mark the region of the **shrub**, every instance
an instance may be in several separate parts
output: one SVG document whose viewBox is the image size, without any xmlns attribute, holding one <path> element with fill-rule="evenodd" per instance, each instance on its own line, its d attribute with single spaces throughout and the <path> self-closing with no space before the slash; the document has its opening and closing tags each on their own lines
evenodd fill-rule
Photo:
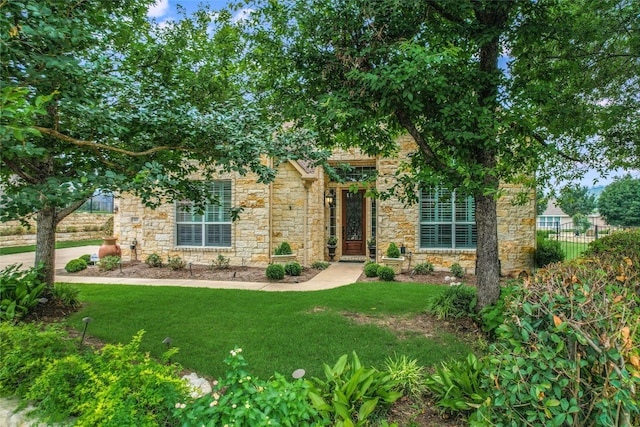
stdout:
<svg viewBox="0 0 640 427">
<path fill-rule="evenodd" d="M 487 365 L 486 361 L 477 358 L 473 353 L 469 353 L 466 359 L 460 360 L 453 360 L 441 364 L 433 375 L 427 375 L 425 385 L 436 400 L 436 404 L 449 412 L 470 412 L 486 401 L 489 394 L 483 387 L 483 370 Z"/>
<path fill-rule="evenodd" d="M 400 256 L 400 250 L 394 242 L 390 243 L 386 251 L 386 256 L 390 258 L 399 258 Z"/>
<path fill-rule="evenodd" d="M 640 368 L 640 351 L 637 344 L 640 340 L 640 296 L 635 292 L 640 281 L 640 270 L 635 262 L 615 261 L 615 254 L 601 258 L 579 259 L 561 264 L 554 264 L 539 272 L 532 280 L 522 286 L 514 286 L 511 297 L 506 301 L 505 322 L 496 329 L 496 342 L 489 347 L 490 366 L 483 380 L 483 387 L 491 393 L 491 403 L 481 406 L 477 417 L 484 420 L 486 425 L 640 425 L 640 399 L 638 395 Z"/>
<path fill-rule="evenodd" d="M 504 323 L 506 306 L 509 304 L 511 294 L 515 282 L 511 281 L 506 287 L 501 287 L 499 299 L 494 304 L 486 306 L 477 314 L 483 331 L 492 336 L 500 325 Z"/>
<path fill-rule="evenodd" d="M 466 316 L 473 317 L 476 299 L 476 293 L 475 288 L 462 285 L 456 285 L 445 288 L 443 292 L 436 296 L 431 298 L 427 302 L 427 311 L 436 315 L 439 319 L 456 318 Z"/>
<path fill-rule="evenodd" d="M 176 270 L 180 270 L 185 268 L 187 264 L 180 256 L 171 257 L 173 256 L 168 256 L 168 259 L 167 264 L 170 269 L 175 271 Z"/>
<path fill-rule="evenodd" d="M 288 255 L 292 254 L 292 250 L 288 242 L 284 241 L 286 242 L 282 242 L 279 246 L 275 248 L 274 253 L 276 255 Z"/>
<path fill-rule="evenodd" d="M 459 278 L 463 278 L 465 274 L 464 270 L 459 263 L 455 263 L 451 265 L 450 270 L 450 271 L 454 277 Z"/>
<path fill-rule="evenodd" d="M 364 267 L 364 273 L 366 277 L 377 277 L 380 266 L 379 264 L 372 262 L 368 262 Z"/>
<path fill-rule="evenodd" d="M 395 274 L 394 270 L 390 267 L 386 266 L 379 266 L 377 270 L 377 276 L 383 281 L 393 281 L 395 278 Z"/>
<path fill-rule="evenodd" d="M 325 261 L 316 261 L 312 263 L 311 268 L 319 270 L 323 270 L 327 269 L 330 265 L 330 263 Z"/>
<path fill-rule="evenodd" d="M 617 231 L 589 243 L 587 250 L 582 254 L 585 256 L 600 256 L 604 254 L 615 255 L 620 259 L 628 257 L 636 262 L 640 262 L 640 229 L 625 231 Z"/>
<path fill-rule="evenodd" d="M 87 268 L 87 263 L 82 259 L 71 259 L 65 266 L 65 270 L 70 273 L 81 271 Z"/>
<path fill-rule="evenodd" d="M 409 360 L 405 355 L 399 356 L 395 355 L 393 358 L 389 357 L 386 361 L 386 370 L 389 372 L 391 380 L 395 382 L 394 390 L 400 391 L 404 395 L 415 401 L 419 401 L 426 389 L 424 371 L 423 367 L 419 365 L 416 359 Z"/>
<path fill-rule="evenodd" d="M 24 397 L 32 383 L 52 361 L 63 357 L 71 353 L 77 352 L 77 347 L 68 337 L 67 333 L 61 325 L 49 325 L 44 327 L 40 324 L 31 323 L 12 325 L 8 322 L 0 322 L 0 395 L 13 395 Z"/>
<path fill-rule="evenodd" d="M 215 269 L 228 269 L 230 265 L 230 258 L 226 257 L 221 254 L 219 254 L 216 259 L 211 262 L 211 267 Z"/>
<path fill-rule="evenodd" d="M 121 258 L 117 256 L 113 256 L 109 255 L 111 256 L 106 256 L 99 260 L 98 267 L 100 271 L 111 271 L 115 269 L 119 264 L 121 262 Z"/>
<path fill-rule="evenodd" d="M 161 267 L 162 265 L 162 261 L 161 257 L 157 254 L 155 253 L 150 254 L 145 261 L 146 264 L 151 267 Z"/>
<path fill-rule="evenodd" d="M 557 240 L 537 238 L 537 248 L 535 254 L 535 261 L 536 267 L 541 268 L 549 264 L 564 261 L 565 255 L 560 244 Z"/>
<path fill-rule="evenodd" d="M 91 262 L 91 255 L 89 254 L 84 254 L 80 256 L 79 259 L 84 260 L 87 265 L 89 265 Z"/>
<path fill-rule="evenodd" d="M 224 361 L 230 368 L 214 387 L 213 392 L 192 401 L 175 405 L 174 413 L 184 427 L 192 427 L 205 425 L 218 426 L 230 425 L 241 426 L 264 426 L 268 425 L 287 426 L 321 426 L 327 424 L 318 419 L 318 413 L 312 405 L 308 395 L 310 386 L 306 380 L 298 379 L 291 382 L 277 372 L 271 380 L 265 381 L 250 375 L 246 368 L 247 364 L 242 355 L 242 349 L 236 347 Z"/>
<path fill-rule="evenodd" d="M 6 267 L 0 273 L 0 321 L 12 321 L 17 320 L 31 311 L 39 302 L 39 300 L 45 290 L 46 284 L 40 281 L 40 268 L 32 268 L 21 270 L 21 264 L 14 264 Z"/>
<path fill-rule="evenodd" d="M 74 309 L 80 306 L 79 293 L 80 293 L 79 289 L 63 283 L 56 283 L 53 289 L 52 293 L 52 297 L 55 302 L 65 307 L 74 308 Z"/>
<path fill-rule="evenodd" d="M 285 274 L 285 270 L 283 265 L 279 264 L 270 264 L 266 269 L 266 275 L 269 280 L 281 280 L 284 278 Z"/>
<path fill-rule="evenodd" d="M 176 402 L 183 401 L 188 395 L 187 385 L 179 378 L 180 366 L 171 364 L 164 364 L 139 351 L 143 333 L 141 330 L 128 345 L 107 345 L 98 353 L 84 353 L 80 355 L 72 355 L 50 364 L 33 383 L 26 397 L 45 410 L 46 419 L 51 420 L 64 415 L 76 415 L 75 425 L 117 426 L 124 425 L 149 426 L 178 425 L 173 413 Z M 177 350 L 172 350 L 162 355 L 165 362 Z"/>
<path fill-rule="evenodd" d="M 294 276 L 300 276 L 302 273 L 302 266 L 297 262 L 290 262 L 286 264 L 285 264 L 284 268 L 287 275 Z"/>
<path fill-rule="evenodd" d="M 424 262 L 422 263 L 416 264 L 413 270 L 414 274 L 422 275 L 426 275 L 430 274 L 434 271 L 434 267 L 432 263 L 428 262 Z"/>
<path fill-rule="evenodd" d="M 313 404 L 325 421 L 330 421 L 332 425 L 368 425 L 368 418 L 376 409 L 380 405 L 390 405 L 403 395 L 393 389 L 396 385 L 388 373 L 379 371 L 374 368 L 366 368 L 361 364 L 357 354 L 353 351 L 351 364 L 349 363 L 347 354 L 341 356 L 333 367 L 324 364 L 325 379 L 313 378 L 309 382 L 310 386 L 309 395 Z"/>
</svg>

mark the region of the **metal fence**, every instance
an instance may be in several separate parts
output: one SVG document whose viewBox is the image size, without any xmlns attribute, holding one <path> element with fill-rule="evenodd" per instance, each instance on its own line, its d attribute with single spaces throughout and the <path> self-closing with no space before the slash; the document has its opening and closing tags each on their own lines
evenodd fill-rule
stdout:
<svg viewBox="0 0 640 427">
<path fill-rule="evenodd" d="M 559 242 L 565 254 L 567 261 L 578 256 L 587 249 L 589 243 L 613 232 L 623 230 L 623 227 L 619 227 L 606 225 L 591 224 L 586 230 L 579 230 L 572 224 L 557 224 L 552 227 L 538 228 L 538 231 L 543 231 L 548 234 L 548 239 L 555 240 Z"/>
<path fill-rule="evenodd" d="M 96 194 L 84 203 L 78 210 L 80 212 L 87 212 L 91 213 L 98 212 L 105 212 L 112 213 L 114 206 L 114 200 L 113 195 L 109 194 Z"/>
</svg>

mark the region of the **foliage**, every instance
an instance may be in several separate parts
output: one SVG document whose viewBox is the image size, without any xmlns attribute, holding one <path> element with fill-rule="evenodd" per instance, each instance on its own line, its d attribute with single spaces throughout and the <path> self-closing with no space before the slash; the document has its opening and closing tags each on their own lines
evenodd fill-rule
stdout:
<svg viewBox="0 0 640 427">
<path fill-rule="evenodd" d="M 478 412 L 478 418 L 486 425 L 520 425 L 543 426 L 578 425 L 638 425 L 640 418 L 638 388 L 640 384 L 640 329 L 640 296 L 637 292 L 640 275 L 639 265 L 627 257 L 621 260 L 615 255 L 603 255 L 597 258 L 577 259 L 567 263 L 551 265 L 522 286 L 514 286 L 511 297 L 506 301 L 505 322 L 496 330 L 496 342 L 490 346 L 490 365 L 483 379 L 483 388 L 490 392 L 491 396 Z"/>
<path fill-rule="evenodd" d="M 400 250 L 396 244 L 392 242 L 391 242 L 388 247 L 386 251 L 386 256 L 390 258 L 399 258 L 400 256 Z"/>
<path fill-rule="evenodd" d="M 0 220 L 19 219 L 38 214 L 37 232 L 46 244 L 38 245 L 35 263 L 44 262 L 48 285 L 53 286 L 53 251 L 57 223 L 81 205 L 98 188 L 108 192 L 123 191 L 139 197 L 142 203 L 151 208 L 176 200 L 191 200 L 201 209 L 215 197 L 206 190 L 206 181 L 215 174 L 227 172 L 254 173 L 258 182 L 267 183 L 275 177 L 275 169 L 262 162 L 265 157 L 275 159 L 274 164 L 291 159 L 305 158 L 313 162 L 324 160 L 327 152 L 318 152 L 309 132 L 282 128 L 281 122 L 269 122 L 246 91 L 247 87 L 237 60 L 243 46 L 230 13 L 210 13 L 205 10 L 165 25 L 147 18 L 147 10 L 156 0 L 110 1 L 25 0 L 18 2 L 3 2 L 0 25 L 3 29 L 1 79 L 3 83 L 0 101 L 0 175 L 3 186 Z M 190 179 L 196 170 L 200 170 L 203 180 Z"/>
<path fill-rule="evenodd" d="M 469 353 L 464 360 L 453 360 L 441 364 L 434 374 L 427 375 L 425 384 L 427 388 L 435 398 L 438 406 L 450 412 L 469 412 L 474 410 L 482 404 L 490 394 L 483 387 L 483 371 L 487 366 L 486 360 L 478 359 L 473 353 Z"/>
<path fill-rule="evenodd" d="M 277 255 L 288 255 L 292 254 L 292 250 L 288 242 L 284 241 L 279 246 L 274 249 L 274 254 Z"/>
<path fill-rule="evenodd" d="M 376 246 L 376 238 L 374 237 L 367 240 L 367 247 L 371 248 L 375 248 Z"/>
<path fill-rule="evenodd" d="M 578 234 L 584 234 L 591 226 L 591 222 L 587 216 L 583 214 L 579 213 L 575 215 L 574 215 L 572 219 L 575 230 Z"/>
<path fill-rule="evenodd" d="M 329 246 L 333 246 L 337 245 L 338 241 L 337 237 L 335 236 L 330 236 L 327 240 L 327 245 Z"/>
<path fill-rule="evenodd" d="M 537 188 L 536 191 L 536 216 L 541 216 L 547 208 L 548 207 L 549 197 L 545 195 L 541 188 Z"/>
<path fill-rule="evenodd" d="M 395 278 L 395 272 L 393 268 L 386 266 L 382 265 L 377 268 L 376 273 L 380 280 L 385 281 L 393 281 Z"/>
<path fill-rule="evenodd" d="M 78 272 L 87 268 L 87 264 L 83 259 L 77 258 L 79 259 L 74 259 L 69 261 L 65 266 L 65 270 L 70 273 Z"/>
<path fill-rule="evenodd" d="M 287 275 L 294 276 L 300 276 L 302 273 L 302 266 L 297 262 L 290 262 L 285 264 L 284 268 Z"/>
<path fill-rule="evenodd" d="M 52 361 L 63 357 L 70 353 L 77 351 L 75 345 L 68 337 L 68 333 L 59 325 L 44 325 L 32 323 L 12 325 L 8 322 L 0 322 L 0 396 L 14 395 L 24 397 L 33 382 Z"/>
<path fill-rule="evenodd" d="M 454 277 L 459 278 L 463 278 L 465 274 L 465 270 L 463 269 L 459 263 L 455 263 L 451 265 L 450 270 Z"/>
<path fill-rule="evenodd" d="M 178 402 L 175 406 L 174 414 L 180 419 L 184 427 L 208 425 L 217 426 L 229 425 L 250 426 L 264 426 L 268 425 L 297 427 L 298 426 L 319 426 L 327 424 L 317 421 L 317 412 L 312 406 L 308 398 L 309 384 L 300 378 L 290 382 L 283 376 L 275 372 L 273 379 L 267 381 L 254 377 L 246 370 L 248 365 L 242 354 L 242 348 L 234 348 L 223 362 L 228 366 L 225 376 L 214 382 L 214 389 L 212 393 L 184 403 Z"/>
<path fill-rule="evenodd" d="M 281 280 L 284 278 L 285 274 L 285 269 L 283 265 L 282 264 L 274 263 L 275 264 L 270 264 L 266 269 L 266 275 L 269 280 Z"/>
<path fill-rule="evenodd" d="M 179 378 L 180 366 L 159 362 L 139 350 L 141 340 L 144 332 L 140 331 L 133 338 L 129 344 L 107 345 L 98 353 L 87 353 L 70 355 L 49 364 L 31 385 L 26 397 L 35 402 L 49 420 L 56 420 L 70 416 L 76 416 L 76 425 L 88 425 L 119 426 L 124 425 L 153 426 L 173 424 L 177 421 L 173 416 L 174 404 L 187 396 L 187 385 Z M 162 357 L 165 362 L 178 350 L 171 350 Z M 50 393 L 54 388 L 57 393 Z"/>
<path fill-rule="evenodd" d="M 631 226 L 640 227 L 640 179 L 632 179 L 629 175 L 624 178 L 617 180 L 605 187 L 598 199 L 598 211 L 607 224 L 626 227 Z"/>
<path fill-rule="evenodd" d="M 51 295 L 54 301 L 62 306 L 75 309 L 81 305 L 79 298 L 80 290 L 77 288 L 67 284 L 63 283 L 56 283 L 52 291 Z"/>
<path fill-rule="evenodd" d="M 225 256 L 221 254 L 219 254 L 216 259 L 211 262 L 211 264 L 212 268 L 219 269 L 228 269 L 230 265 L 230 258 Z"/>
<path fill-rule="evenodd" d="M 328 268 L 330 264 L 328 263 L 330 262 L 322 261 L 314 261 L 311 266 L 311 268 L 319 270 L 324 270 Z"/>
<path fill-rule="evenodd" d="M 181 270 L 185 268 L 187 264 L 180 256 L 168 256 L 167 264 L 170 269 L 173 270 Z"/>
<path fill-rule="evenodd" d="M 405 355 L 394 355 L 394 357 L 388 357 L 385 363 L 386 369 L 389 373 L 390 379 L 397 384 L 394 389 L 400 392 L 414 401 L 418 401 L 422 396 L 426 389 L 424 368 L 419 365 L 416 359 L 410 359 Z"/>
<path fill-rule="evenodd" d="M 357 354 L 353 351 L 350 364 L 347 354 L 341 356 L 333 367 L 324 364 L 325 379 L 313 378 L 309 381 L 309 396 L 314 407 L 321 414 L 324 419 L 333 425 L 343 427 L 368 425 L 368 418 L 377 408 L 389 405 L 402 396 L 401 392 L 392 391 L 396 384 L 387 372 L 381 372 L 373 368 L 366 368 L 361 364 Z"/>
<path fill-rule="evenodd" d="M 98 267 L 100 271 L 112 271 L 117 268 L 121 261 L 121 257 L 117 256 L 108 255 L 100 259 L 98 263 Z"/>
<path fill-rule="evenodd" d="M 626 257 L 630 258 L 636 263 L 640 263 L 640 229 L 635 229 L 631 230 L 621 231 L 614 232 L 591 242 L 589 244 L 583 255 L 586 257 L 607 255 L 611 257 L 615 257 L 621 261 Z"/>
<path fill-rule="evenodd" d="M 366 277 L 376 277 L 378 274 L 378 270 L 380 267 L 380 265 L 374 262 L 369 262 L 365 264 L 364 269 L 364 273 Z"/>
<path fill-rule="evenodd" d="M 158 254 L 154 253 L 153 253 L 149 255 L 145 261 L 146 264 L 151 267 L 161 267 L 162 265 L 162 259 Z"/>
<path fill-rule="evenodd" d="M 84 260 L 87 265 L 91 262 L 91 255 L 89 254 L 82 254 L 79 259 Z"/>
<path fill-rule="evenodd" d="M 566 186 L 562 188 L 556 200 L 556 204 L 564 213 L 573 218 L 578 214 L 587 215 L 591 214 L 594 210 L 596 206 L 596 200 L 595 195 L 591 194 L 588 187 L 577 185 L 575 186 Z"/>
<path fill-rule="evenodd" d="M 18 320 L 23 316 L 30 312 L 39 302 L 39 300 L 45 290 L 46 284 L 41 282 L 40 277 L 40 269 L 36 268 L 21 269 L 22 264 L 14 264 L 6 267 L 0 272 L 0 321 L 13 321 Z"/>
<path fill-rule="evenodd" d="M 565 258 L 565 254 L 559 241 L 552 239 L 542 238 L 538 235 L 536 239 L 535 264 L 537 268 L 542 268 L 549 264 L 563 261 Z"/>
<path fill-rule="evenodd" d="M 415 265 L 413 271 L 414 274 L 423 275 L 427 275 L 431 274 L 434 270 L 434 267 L 432 263 L 428 262 L 423 262 Z"/>
<path fill-rule="evenodd" d="M 503 287 L 502 286 L 500 297 L 496 303 L 485 307 L 478 313 L 478 319 L 483 331 L 493 338 L 495 332 L 500 325 L 502 325 L 505 319 L 505 312 L 511 298 L 512 291 L 514 284 L 513 280 Z"/>
<path fill-rule="evenodd" d="M 456 285 L 445 288 L 443 292 L 436 296 L 431 298 L 427 302 L 427 312 L 437 315 L 438 319 L 456 318 L 468 316 L 469 317 L 473 316 L 475 312 L 476 294 L 476 289 L 462 285 Z"/>
</svg>

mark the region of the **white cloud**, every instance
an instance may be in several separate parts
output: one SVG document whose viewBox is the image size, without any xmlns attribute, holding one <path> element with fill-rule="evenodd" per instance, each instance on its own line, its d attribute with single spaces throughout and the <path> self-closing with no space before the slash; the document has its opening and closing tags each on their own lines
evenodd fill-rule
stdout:
<svg viewBox="0 0 640 427">
<path fill-rule="evenodd" d="M 243 21 L 248 18 L 250 14 L 254 12 L 254 9 L 248 8 L 241 10 L 233 16 L 232 22 L 236 23 L 237 22 Z"/>
<path fill-rule="evenodd" d="M 169 4 L 169 0 L 157 0 L 154 5 L 150 7 L 146 15 L 153 18 L 161 17 L 165 15 L 169 12 L 170 5 Z"/>
</svg>

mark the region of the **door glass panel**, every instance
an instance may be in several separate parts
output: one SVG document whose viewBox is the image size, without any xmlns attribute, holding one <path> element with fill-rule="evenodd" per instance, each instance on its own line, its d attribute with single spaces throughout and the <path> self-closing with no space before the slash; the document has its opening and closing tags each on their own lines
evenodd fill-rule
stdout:
<svg viewBox="0 0 640 427">
<path fill-rule="evenodd" d="M 347 241 L 358 241 L 363 240 L 363 226 L 362 222 L 363 214 L 363 192 L 354 193 L 348 192 L 346 195 L 346 232 L 345 237 Z"/>
</svg>

